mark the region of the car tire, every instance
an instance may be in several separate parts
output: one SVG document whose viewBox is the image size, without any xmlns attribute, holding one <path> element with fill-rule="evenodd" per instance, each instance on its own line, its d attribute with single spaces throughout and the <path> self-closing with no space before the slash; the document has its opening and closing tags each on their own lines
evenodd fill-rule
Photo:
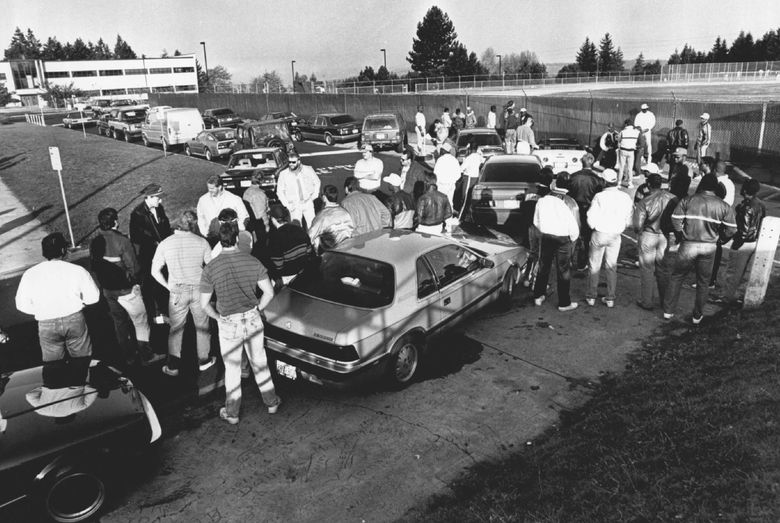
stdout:
<svg viewBox="0 0 780 523">
<path fill-rule="evenodd" d="M 72 123 L 68 122 L 66 125 L 66 126 L 68 129 L 72 129 Z"/>
<path fill-rule="evenodd" d="M 95 469 L 86 467 L 73 467 L 64 469 L 53 474 L 51 478 L 47 479 L 41 488 L 41 507 L 46 517 L 60 523 L 73 523 L 92 519 L 103 507 L 107 498 L 107 490 L 105 481 Z"/>
<path fill-rule="evenodd" d="M 212 161 L 213 159 L 212 153 L 211 153 L 210 149 L 207 148 L 205 152 L 205 159 L 208 161 Z"/>
<path fill-rule="evenodd" d="M 303 137 L 300 131 L 299 130 L 295 130 L 293 134 L 293 139 L 298 142 L 302 142 L 303 141 Z"/>
<path fill-rule="evenodd" d="M 393 347 L 386 369 L 386 377 L 390 385 L 394 388 L 403 388 L 412 382 L 420 366 L 420 362 L 422 354 L 422 346 L 419 341 L 419 337 L 412 334 L 407 334 L 400 338 Z"/>
<path fill-rule="evenodd" d="M 185 145 L 184 151 L 187 156 L 191 157 L 192 155 L 191 150 L 189 146 L 190 145 Z"/>
<path fill-rule="evenodd" d="M 324 135 L 324 140 L 326 144 L 326 145 L 330 146 L 334 145 L 334 140 L 332 134 L 326 132 Z"/>
</svg>

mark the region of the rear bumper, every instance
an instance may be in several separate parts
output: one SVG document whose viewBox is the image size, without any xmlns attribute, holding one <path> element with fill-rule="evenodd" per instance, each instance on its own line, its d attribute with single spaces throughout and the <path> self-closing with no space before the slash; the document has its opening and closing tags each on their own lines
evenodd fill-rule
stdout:
<svg viewBox="0 0 780 523">
<path fill-rule="evenodd" d="M 332 134 L 334 142 L 339 143 L 344 143 L 356 141 L 360 140 L 360 133 L 356 134 L 346 135 Z M 324 135 L 323 138 L 324 141 Z"/>
</svg>

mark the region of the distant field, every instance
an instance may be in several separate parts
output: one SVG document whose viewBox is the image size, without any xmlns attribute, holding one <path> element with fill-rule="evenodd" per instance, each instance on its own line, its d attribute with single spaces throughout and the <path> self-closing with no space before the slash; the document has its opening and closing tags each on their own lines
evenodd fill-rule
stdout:
<svg viewBox="0 0 780 523">
<path fill-rule="evenodd" d="M 644 85 L 635 87 L 629 86 L 593 89 L 594 96 L 605 97 L 623 97 L 653 99 L 667 99 L 672 98 L 672 92 L 677 99 L 704 101 L 738 101 L 747 102 L 780 100 L 780 82 L 772 83 L 750 83 L 698 84 L 694 85 L 684 84 L 671 85 L 667 84 Z M 563 91 L 549 94 L 556 96 L 589 97 L 588 90 L 579 90 L 577 91 Z"/>
</svg>

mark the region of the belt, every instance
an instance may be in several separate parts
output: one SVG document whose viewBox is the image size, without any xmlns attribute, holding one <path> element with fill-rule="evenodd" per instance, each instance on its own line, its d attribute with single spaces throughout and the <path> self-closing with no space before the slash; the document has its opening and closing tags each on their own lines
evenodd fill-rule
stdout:
<svg viewBox="0 0 780 523">
<path fill-rule="evenodd" d="M 226 320 L 238 319 L 256 316 L 260 314 L 260 312 L 257 307 L 253 307 L 253 308 L 241 313 L 237 313 L 226 315 L 221 315 L 220 318 Z"/>
<path fill-rule="evenodd" d="M 633 149 L 621 147 L 620 146 L 620 150 L 627 151 L 634 151 L 637 149 Z"/>
</svg>

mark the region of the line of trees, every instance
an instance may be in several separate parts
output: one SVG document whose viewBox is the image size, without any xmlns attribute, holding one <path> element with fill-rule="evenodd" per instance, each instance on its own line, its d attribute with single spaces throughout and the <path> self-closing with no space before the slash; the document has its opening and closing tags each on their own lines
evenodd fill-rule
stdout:
<svg viewBox="0 0 780 523">
<path fill-rule="evenodd" d="M 44 44 L 36 37 L 30 27 L 25 34 L 20 28 L 16 27 L 9 46 L 4 52 L 5 59 L 81 60 L 102 59 L 134 59 L 138 57 L 131 47 L 119 34 L 112 50 L 101 37 L 96 43 L 89 41 L 85 43 L 79 36 L 73 43 L 67 42 L 63 45 L 56 37 L 50 36 Z"/>
<path fill-rule="evenodd" d="M 741 31 L 729 47 L 725 38 L 717 37 L 711 49 L 707 52 L 697 51 L 686 43 L 681 51 L 675 50 L 668 60 L 668 64 L 709 63 L 780 61 L 780 27 L 776 30 L 770 30 L 756 41 L 750 32 Z"/>
</svg>

